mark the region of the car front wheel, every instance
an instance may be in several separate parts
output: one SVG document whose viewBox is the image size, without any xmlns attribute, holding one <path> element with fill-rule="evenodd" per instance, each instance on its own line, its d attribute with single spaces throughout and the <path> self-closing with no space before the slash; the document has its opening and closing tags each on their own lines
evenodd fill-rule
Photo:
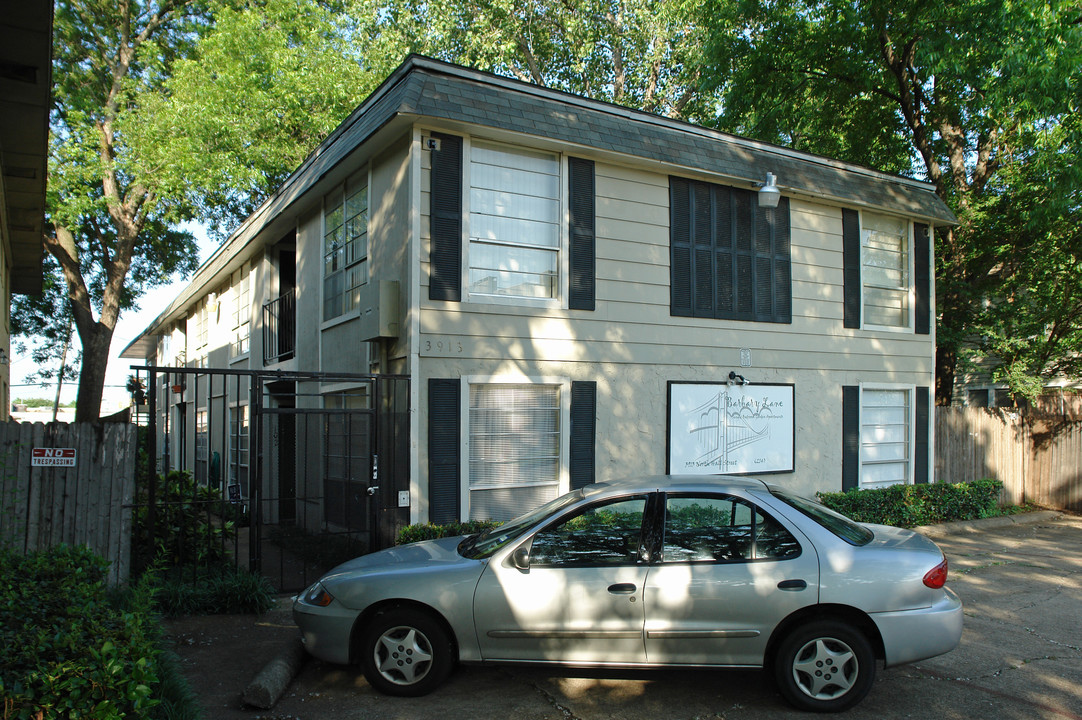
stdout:
<svg viewBox="0 0 1082 720">
<path fill-rule="evenodd" d="M 801 709 L 816 712 L 837 712 L 849 709 L 865 697 L 871 688 L 875 673 L 875 658 L 870 644 L 863 634 L 845 623 L 834 621 L 817 621 L 799 627 L 782 642 L 775 657 L 775 674 L 779 692 L 792 704 Z"/>
<path fill-rule="evenodd" d="M 385 694 L 412 697 L 428 694 L 444 681 L 453 666 L 454 647 L 443 627 L 430 615 L 421 611 L 405 608 L 395 608 L 378 612 L 372 619 L 362 636 L 361 659 L 362 671 L 370 685 Z"/>
</svg>

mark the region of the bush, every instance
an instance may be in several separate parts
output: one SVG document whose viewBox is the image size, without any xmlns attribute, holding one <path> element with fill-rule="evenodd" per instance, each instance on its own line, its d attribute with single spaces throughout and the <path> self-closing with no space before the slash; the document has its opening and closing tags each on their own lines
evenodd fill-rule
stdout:
<svg viewBox="0 0 1082 720">
<path fill-rule="evenodd" d="M 818 497 L 824 505 L 857 521 L 903 527 L 913 527 L 950 521 L 976 519 L 1000 514 L 998 504 L 1002 483 L 992 478 L 968 483 L 943 483 L 893 486 L 875 489 L 856 489 L 838 493 L 819 493 Z"/>
<path fill-rule="evenodd" d="M 204 567 L 219 564 L 226 560 L 227 537 L 234 531 L 233 522 L 219 518 L 220 513 L 229 511 L 230 505 L 223 500 L 220 491 L 197 483 L 188 472 L 170 471 L 165 477 L 158 476 L 154 506 L 156 516 L 151 527 L 148 484 L 145 475 L 137 478 L 135 509 L 133 515 L 132 548 L 132 569 L 138 575 L 154 563 L 158 563 L 165 567 Z"/>
<path fill-rule="evenodd" d="M 208 614 L 223 614 L 242 613 L 261 614 L 270 610 L 274 603 L 274 590 L 264 576 L 239 568 L 217 567 L 198 571 L 195 575 L 185 572 L 163 579 L 158 586 L 156 596 L 156 608 L 165 616 Z"/>
<path fill-rule="evenodd" d="M 404 527 L 399 533 L 396 539 L 396 544 L 401 545 L 425 540 L 471 534 L 502 525 L 502 523 L 494 521 L 470 521 L 463 523 L 452 523 L 439 525 L 430 523 L 422 524 L 415 524 Z"/>
<path fill-rule="evenodd" d="M 107 563 L 84 547 L 60 546 L 25 556 L 0 548 L 0 648 L 0 689 L 4 718 L 71 717 L 90 718 L 155 717 L 152 711 L 159 702 L 154 696 L 159 680 L 158 629 L 150 611 L 154 593 L 149 579 L 134 586 L 127 596 L 128 607 L 116 607 L 105 586 Z"/>
</svg>

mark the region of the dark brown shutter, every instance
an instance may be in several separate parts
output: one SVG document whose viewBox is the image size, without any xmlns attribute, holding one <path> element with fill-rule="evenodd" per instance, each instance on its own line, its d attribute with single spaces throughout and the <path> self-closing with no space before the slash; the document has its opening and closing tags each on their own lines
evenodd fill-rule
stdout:
<svg viewBox="0 0 1082 720">
<path fill-rule="evenodd" d="M 596 241 L 595 218 L 595 176 L 593 161 L 569 157 L 570 235 L 569 258 L 570 273 L 569 280 L 569 308 L 579 310 L 595 310 Z"/>
<path fill-rule="evenodd" d="M 432 151 L 431 185 L 430 190 L 431 240 L 429 297 L 433 300 L 461 301 L 462 217 L 462 141 L 460 137 L 433 132 L 432 137 L 439 140 L 440 149 Z"/>
<path fill-rule="evenodd" d="M 570 430 L 569 436 L 570 450 L 569 476 L 571 489 L 577 489 L 595 482 L 596 401 L 596 381 L 574 381 L 571 385 Z"/>
<path fill-rule="evenodd" d="M 930 387 L 916 387 L 915 411 L 914 483 L 923 484 L 929 482 L 930 454 L 929 432 L 931 407 L 930 398 Z"/>
<path fill-rule="evenodd" d="M 932 315 L 931 309 L 932 281 L 931 259 L 932 255 L 931 241 L 928 224 L 918 224 L 914 225 L 914 257 L 915 271 L 914 275 L 915 295 L 915 334 L 929 335 L 931 331 Z"/>
<path fill-rule="evenodd" d="M 460 379 L 430 379 L 428 390 L 429 421 L 428 426 L 429 522 L 440 524 L 460 521 L 460 494 L 461 412 Z"/>
<path fill-rule="evenodd" d="M 670 177 L 670 263 L 671 275 L 670 280 L 671 316 L 692 317 L 691 207 L 690 192 L 690 182 L 680 178 Z"/>
<path fill-rule="evenodd" d="M 859 386 L 843 386 L 842 431 L 842 490 L 846 491 L 859 487 L 860 445 L 860 425 Z"/>
<path fill-rule="evenodd" d="M 861 252 L 859 216 L 856 210 L 842 209 L 843 279 L 844 284 L 843 303 L 844 328 L 861 328 Z"/>
</svg>

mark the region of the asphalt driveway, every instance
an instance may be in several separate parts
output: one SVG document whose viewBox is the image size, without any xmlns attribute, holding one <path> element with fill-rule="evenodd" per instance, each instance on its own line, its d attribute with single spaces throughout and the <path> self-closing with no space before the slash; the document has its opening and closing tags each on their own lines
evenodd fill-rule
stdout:
<svg viewBox="0 0 1082 720">
<path fill-rule="evenodd" d="M 197 618 L 172 622 L 168 628 L 209 718 L 295 719 L 469 720 L 513 718 L 517 720 L 683 720 L 721 718 L 732 720 L 805 717 L 784 703 L 765 674 L 757 672 L 696 670 L 614 673 L 600 673 L 517 667 L 461 668 L 433 695 L 416 699 L 387 698 L 370 689 L 357 670 L 310 660 L 273 710 L 245 709 L 239 697 L 261 662 L 271 659 L 276 642 L 287 642 L 295 633 L 285 607 L 263 618 Z M 1082 517 L 1044 514 L 1028 518 L 1037 522 L 982 521 L 929 532 L 945 551 L 952 566 L 948 583 L 961 596 L 965 607 L 965 627 L 960 647 L 945 656 L 878 672 L 872 692 L 845 718 L 1044 719 L 1082 720 Z"/>
</svg>

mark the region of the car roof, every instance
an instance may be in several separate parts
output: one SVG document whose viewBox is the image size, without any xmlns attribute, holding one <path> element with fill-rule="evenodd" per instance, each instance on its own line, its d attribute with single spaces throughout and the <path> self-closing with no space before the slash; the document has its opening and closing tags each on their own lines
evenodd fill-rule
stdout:
<svg viewBox="0 0 1082 720">
<path fill-rule="evenodd" d="M 770 487 L 759 478 L 725 475 L 653 475 L 631 477 L 591 484 L 584 487 L 583 492 L 586 497 L 607 495 L 638 491 L 644 492 L 659 491 L 671 492 L 692 491 L 731 491 L 766 490 Z"/>
</svg>

